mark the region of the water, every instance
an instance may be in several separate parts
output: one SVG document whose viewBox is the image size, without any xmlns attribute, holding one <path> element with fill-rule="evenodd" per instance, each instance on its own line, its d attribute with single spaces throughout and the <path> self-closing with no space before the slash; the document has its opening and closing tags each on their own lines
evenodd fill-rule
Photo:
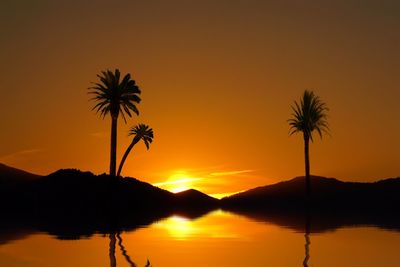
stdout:
<svg viewBox="0 0 400 267">
<path fill-rule="evenodd" d="M 154 267 L 168 266 L 274 266 L 278 267 L 299 266 L 336 266 L 368 266 L 400 267 L 400 254 L 398 250 L 400 243 L 400 232 L 393 230 L 387 230 L 371 226 L 328 228 L 317 232 L 305 233 L 297 228 L 278 223 L 274 223 L 221 211 L 215 211 L 198 218 L 190 220 L 180 216 L 172 216 L 138 229 L 126 232 L 106 234 L 98 234 L 74 240 L 61 240 L 49 234 L 26 229 L 19 231 L 2 231 L 0 241 L 0 266 L 14 267 L 19 266 L 35 267 L 92 266 L 136 266 L 145 266 L 148 259 Z M 308 252 L 308 262 L 303 263 Z"/>
</svg>

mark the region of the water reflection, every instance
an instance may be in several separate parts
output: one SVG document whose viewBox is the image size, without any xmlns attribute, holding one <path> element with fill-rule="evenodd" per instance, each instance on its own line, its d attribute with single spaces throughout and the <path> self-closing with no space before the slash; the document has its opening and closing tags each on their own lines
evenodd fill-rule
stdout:
<svg viewBox="0 0 400 267">
<path fill-rule="evenodd" d="M 162 228 L 166 230 L 172 238 L 179 240 L 184 240 L 190 237 L 192 237 L 196 235 L 201 234 L 201 232 L 207 231 L 208 230 L 201 227 L 196 227 L 193 225 L 193 221 L 187 218 L 182 216 L 174 215 L 156 224 L 156 227 Z"/>
<path fill-rule="evenodd" d="M 289 210 L 230 210 L 230 212 L 241 215 L 253 220 L 265 223 L 270 223 L 299 232 L 305 232 L 305 222 L 312 220 L 308 227 L 308 231 L 311 233 L 322 233 L 348 227 L 367 226 L 371 226 L 386 230 L 396 231 L 400 231 L 400 214 L 396 212 L 352 211 L 354 212 L 343 212 L 335 210 L 331 211 L 327 210 L 323 212 L 309 212 L 305 212 Z"/>
<path fill-rule="evenodd" d="M 115 225 L 105 234 L 95 235 L 79 240 L 65 240 L 69 233 L 75 233 L 79 231 L 51 231 L 63 236 L 64 240 L 58 240 L 46 234 L 34 235 L 23 240 L 7 243 L 0 246 L 0 266 L 15 267 L 24 266 L 29 267 L 106 266 L 140 266 L 151 266 L 147 259 L 150 255 L 151 264 L 157 266 L 189 266 L 193 267 L 214 266 L 240 267 L 245 266 L 268 266 L 275 267 L 298 266 L 362 266 L 367 267 L 378 266 L 384 261 L 386 266 L 398 266 L 400 259 L 397 249 L 400 244 L 400 234 L 369 227 L 347 228 L 335 231 L 321 232 L 321 228 L 314 216 L 308 217 L 298 212 L 298 216 L 276 215 L 265 216 L 264 220 L 243 216 L 221 211 L 217 211 L 199 218 L 190 219 L 175 215 L 152 224 L 144 228 L 137 228 L 132 231 L 122 230 Z M 335 256 L 332 260 L 332 251 L 335 251 Z M 322 234 L 314 234 L 316 229 Z M 286 225 L 292 225 L 289 230 Z"/>
<path fill-rule="evenodd" d="M 114 220 L 100 214 L 71 215 L 67 213 L 58 213 L 54 215 L 50 213 L 25 214 L 5 214 L 0 222 L 0 244 L 6 244 L 15 240 L 25 238 L 34 232 L 44 232 L 63 240 L 88 238 L 97 233 L 106 234 L 124 231 L 135 231 L 144 227 L 148 227 L 156 222 L 162 222 L 156 226 L 166 228 L 175 238 L 184 239 L 192 235 L 215 235 L 226 234 L 222 228 L 224 218 L 222 212 L 217 211 L 221 219 L 216 224 L 193 228 L 191 223 L 199 218 L 209 217 L 204 213 L 198 213 L 179 216 L 166 212 L 154 212 L 142 213 L 128 212 L 124 210 L 113 216 Z M 374 226 L 382 229 L 400 231 L 400 214 L 396 213 L 360 211 L 349 213 L 343 213 L 336 211 L 312 214 L 313 224 L 309 226 L 309 233 L 320 233 L 351 226 Z M 229 212 L 245 216 L 252 220 L 266 223 L 270 223 L 299 232 L 304 232 L 304 215 L 300 212 L 286 211 L 234 210 Z M 228 235 L 238 235 L 233 230 Z"/>
<path fill-rule="evenodd" d="M 109 245 L 109 253 L 110 263 L 110 267 L 116 267 L 116 258 L 115 254 L 116 242 L 116 235 L 114 233 L 110 233 L 112 234 L 109 234 L 109 240 L 110 238 Z"/>
<path fill-rule="evenodd" d="M 309 267 L 308 262 L 310 258 L 310 243 L 311 245 L 309 233 L 310 232 L 306 232 L 304 236 L 305 236 L 305 257 L 303 261 L 303 266 L 305 267 Z"/>
<path fill-rule="evenodd" d="M 310 236 L 310 229 L 311 223 L 310 218 L 307 214 L 306 216 L 305 229 L 304 238 L 305 236 L 305 256 L 303 262 L 303 267 L 309 267 L 308 263 L 310 258 L 310 247 L 311 243 Z"/>
<path fill-rule="evenodd" d="M 126 248 L 124 247 L 122 242 L 122 238 L 120 234 L 121 233 L 117 233 L 118 244 L 122 253 L 122 255 L 123 255 L 125 259 L 131 267 L 136 267 L 136 265 L 131 259 L 127 252 Z"/>
<path fill-rule="evenodd" d="M 217 239 L 227 239 L 240 238 L 243 233 L 243 229 L 240 228 L 240 224 L 233 224 L 229 223 L 234 216 L 237 223 L 243 221 L 248 220 L 243 218 L 221 210 L 217 210 L 205 216 L 191 219 L 181 215 L 174 215 L 168 218 L 153 224 L 154 228 L 161 230 L 165 233 L 172 239 L 181 241 L 197 239 L 206 239 L 210 240 Z"/>
<path fill-rule="evenodd" d="M 123 240 L 121 236 L 121 233 L 117 232 L 119 233 L 110 233 L 109 236 L 109 251 L 110 267 L 116 267 L 117 265 L 116 254 L 115 256 L 116 249 L 116 245 L 118 239 L 118 245 L 124 258 L 130 267 L 137 267 L 137 266 L 132 260 L 128 254 L 127 250 L 123 244 Z M 147 258 L 147 261 L 145 267 L 151 267 L 150 261 Z"/>
</svg>

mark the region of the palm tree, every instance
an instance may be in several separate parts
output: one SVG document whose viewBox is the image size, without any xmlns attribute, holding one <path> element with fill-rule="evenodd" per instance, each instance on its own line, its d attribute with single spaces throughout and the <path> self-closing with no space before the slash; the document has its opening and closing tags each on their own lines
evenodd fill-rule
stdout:
<svg viewBox="0 0 400 267">
<path fill-rule="evenodd" d="M 110 175 L 115 176 L 116 172 L 116 160 L 117 138 L 117 123 L 119 114 L 121 114 L 126 124 L 126 115 L 132 118 L 132 112 L 139 116 L 139 112 L 135 104 L 139 104 L 141 100 L 139 96 L 141 92 L 135 81 L 131 79 L 131 77 L 129 73 L 124 76 L 122 80 L 120 80 L 120 72 L 117 68 L 114 73 L 109 70 L 103 71 L 97 76 L 100 81 L 89 88 L 89 93 L 95 96 L 90 100 L 94 100 L 98 103 L 93 108 L 98 114 L 98 111 L 103 119 L 109 113 L 111 117 L 111 140 L 110 163 Z"/>
<path fill-rule="evenodd" d="M 325 103 L 317 96 L 311 91 L 305 90 L 305 91 L 300 101 L 300 105 L 297 101 L 294 102 L 294 106 L 291 106 L 293 112 L 292 117 L 288 121 L 290 126 L 290 130 L 289 134 L 291 135 L 298 132 L 302 132 L 304 140 L 305 167 L 306 189 L 306 193 L 307 197 L 310 197 L 311 191 L 310 170 L 309 151 L 309 140 L 313 141 L 313 136 L 312 134 L 315 129 L 322 139 L 322 133 L 329 133 L 329 129 L 327 119 L 327 113 L 328 109 Z"/>
<path fill-rule="evenodd" d="M 153 140 L 154 136 L 152 128 L 151 128 L 147 125 L 143 124 L 139 124 L 131 128 L 128 135 L 134 135 L 134 137 L 131 143 L 128 147 L 124 154 L 118 169 L 117 176 L 120 176 L 121 171 L 125 161 L 128 155 L 134 146 L 142 139 L 145 144 L 147 149 L 149 149 L 149 147 Z"/>
</svg>

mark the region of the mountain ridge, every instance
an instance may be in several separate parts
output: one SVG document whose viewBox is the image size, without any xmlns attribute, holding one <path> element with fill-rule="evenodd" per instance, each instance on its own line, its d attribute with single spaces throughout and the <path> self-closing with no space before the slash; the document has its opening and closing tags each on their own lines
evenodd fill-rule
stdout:
<svg viewBox="0 0 400 267">
<path fill-rule="evenodd" d="M 36 179 L 42 177 L 41 175 L 34 174 L 17 168 L 6 165 L 7 164 L 0 163 L 0 184 L 3 183 L 18 183 Z"/>
<path fill-rule="evenodd" d="M 319 176 L 311 176 L 311 188 L 310 203 L 313 208 L 321 211 L 326 210 L 351 209 L 356 210 L 367 209 L 394 208 L 395 205 L 400 204 L 400 179 L 399 177 L 380 180 L 372 182 L 347 182 L 341 181 L 335 178 L 327 178 Z M 279 209 L 283 210 L 294 209 L 305 209 L 306 197 L 305 179 L 303 175 L 289 180 L 270 185 L 255 188 L 221 199 L 222 207 L 229 209 Z"/>
<path fill-rule="evenodd" d="M 245 198 L 263 200 L 267 198 L 277 197 L 282 198 L 299 198 L 304 197 L 305 191 L 305 187 L 304 176 L 298 176 L 291 179 L 267 185 L 260 186 L 225 197 L 219 201 L 215 198 L 198 190 L 191 189 L 177 193 L 173 193 L 132 177 L 128 177 L 120 178 L 121 183 L 126 186 L 136 186 L 139 188 L 146 188 L 151 191 L 154 190 L 162 194 L 181 199 L 181 202 L 195 200 L 199 198 L 213 204 L 220 202 L 225 203 Z M 89 180 L 96 183 L 99 176 L 103 181 L 108 175 L 104 174 L 96 175 L 89 171 L 83 171 L 76 169 L 61 169 L 44 176 L 34 174 L 0 163 L 0 183 L 4 186 L 8 184 L 33 183 L 52 183 L 56 184 L 56 180 L 65 183 L 70 183 L 75 182 L 77 187 L 81 181 Z M 363 188 L 368 189 L 372 187 L 380 188 L 384 187 L 390 191 L 399 189 L 400 177 L 389 178 L 368 182 L 342 181 L 336 178 L 317 176 L 311 176 L 311 182 L 314 196 L 319 197 L 323 194 L 331 195 L 339 192 L 351 190 L 353 188 Z M 394 190 L 389 190 L 391 185 Z"/>
</svg>

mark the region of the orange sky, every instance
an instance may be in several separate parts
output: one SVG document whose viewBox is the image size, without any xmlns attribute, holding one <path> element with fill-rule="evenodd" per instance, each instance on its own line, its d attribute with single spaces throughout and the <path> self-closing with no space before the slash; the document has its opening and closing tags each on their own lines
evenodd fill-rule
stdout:
<svg viewBox="0 0 400 267">
<path fill-rule="evenodd" d="M 303 174 L 303 145 L 301 136 L 289 137 L 287 121 L 292 102 L 299 98 L 304 89 L 311 88 L 329 105 L 332 136 L 316 141 L 311 148 L 311 173 L 345 180 L 368 181 L 400 175 L 400 87 L 400 4 L 396 1 L 303 1 L 278 1 L 274 4 L 267 1 L 112 1 L 19 1 L 6 0 L 0 3 L 0 79 L 1 101 L 0 162 L 41 174 L 47 174 L 61 168 L 76 168 L 101 173 L 108 171 L 110 119 L 103 120 L 90 111 L 92 104 L 88 100 L 87 89 L 100 70 L 119 67 L 123 73 L 130 72 L 141 88 L 143 101 L 138 107 L 142 115 L 133 118 L 125 125 L 119 120 L 118 160 L 131 140 L 126 135 L 130 126 L 139 122 L 147 123 L 154 129 L 155 139 L 149 151 L 141 144 L 134 148 L 124 167 L 123 174 L 136 177 L 151 183 L 168 183 L 172 180 L 190 179 L 189 185 L 211 194 L 233 192 L 290 178 Z"/>
</svg>

